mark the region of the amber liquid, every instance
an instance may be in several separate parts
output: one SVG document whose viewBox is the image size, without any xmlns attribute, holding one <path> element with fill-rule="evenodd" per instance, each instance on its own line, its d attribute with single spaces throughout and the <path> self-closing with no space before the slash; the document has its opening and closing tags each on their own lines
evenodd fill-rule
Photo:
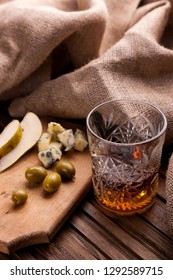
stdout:
<svg viewBox="0 0 173 280">
<path fill-rule="evenodd" d="M 95 184 L 95 191 L 97 187 L 97 190 L 95 193 L 95 197 L 101 208 L 105 213 L 112 217 L 119 215 L 131 215 L 137 213 L 141 213 L 145 211 L 153 205 L 158 185 L 158 175 L 154 174 L 142 182 L 138 183 L 134 183 L 129 186 L 127 185 L 120 185 L 115 188 L 110 186 L 108 187 L 104 186 L 104 183 L 101 187 Z"/>
</svg>

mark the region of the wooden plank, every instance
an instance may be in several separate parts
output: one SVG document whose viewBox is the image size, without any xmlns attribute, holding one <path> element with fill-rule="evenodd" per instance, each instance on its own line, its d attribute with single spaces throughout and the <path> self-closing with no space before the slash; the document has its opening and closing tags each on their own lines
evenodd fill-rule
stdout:
<svg viewBox="0 0 173 280">
<path fill-rule="evenodd" d="M 26 251 L 22 250 L 21 249 L 20 253 L 17 253 L 15 252 L 9 256 L 9 259 L 12 260 L 35 260 L 37 259 L 33 256 L 34 255 Z"/>
<path fill-rule="evenodd" d="M 9 260 L 9 256 L 3 253 L 0 253 L 0 260 Z"/>
<path fill-rule="evenodd" d="M 96 223 L 100 226 L 107 232 L 108 236 L 112 236 L 112 238 L 124 246 L 124 252 L 128 251 L 135 256 L 135 254 L 137 259 L 166 259 L 166 256 L 160 252 L 158 252 L 157 248 L 154 249 L 153 247 L 148 245 L 147 242 L 141 242 L 140 235 L 136 234 L 132 234 L 132 231 L 129 230 L 129 226 L 126 227 L 126 221 L 132 220 L 136 227 L 137 230 L 139 226 L 139 225 L 135 217 L 136 216 L 130 217 L 120 217 L 113 221 L 107 217 L 96 208 L 97 206 L 96 202 L 93 199 L 92 204 L 87 202 L 84 206 L 83 209 L 91 216 L 92 216 Z M 110 248 L 109 247 L 105 247 L 105 252 L 109 252 Z"/>
<path fill-rule="evenodd" d="M 82 235 L 92 244 L 104 255 L 106 259 L 126 259 L 127 257 L 126 252 L 124 255 L 123 253 L 116 243 L 109 237 L 107 233 L 106 233 L 96 224 L 85 215 L 81 213 L 77 214 L 79 215 L 73 215 L 72 220 L 71 218 L 70 222 L 80 233 Z"/>
<path fill-rule="evenodd" d="M 139 240 L 139 242 L 143 244 L 156 254 L 162 259 L 173 259 L 173 242 L 168 238 L 161 232 L 154 227 L 149 223 L 141 218 L 141 216 L 137 215 L 134 217 L 125 217 L 119 221 L 118 222 L 118 223 L 121 227 L 132 235 L 135 239 Z"/>
<path fill-rule="evenodd" d="M 76 229 L 71 223 L 71 227 L 74 229 L 76 237 L 82 242 L 83 246 L 85 246 L 86 250 L 93 256 L 92 259 L 102 260 L 107 259 L 107 257 L 104 252 L 100 251 L 101 250 L 97 248 L 99 247 L 94 246 L 96 245 L 89 241 L 88 238 L 89 237 L 84 236 L 86 235 L 81 234 L 81 232 L 77 230 Z M 86 256 L 84 256 L 84 259 L 90 259 L 90 258 L 86 258 Z M 76 249 L 78 250 L 77 247 Z"/>
<path fill-rule="evenodd" d="M 78 235 L 70 226 L 63 228 L 63 232 L 57 235 L 54 239 L 54 240 L 53 244 L 47 245 L 46 248 L 46 255 L 47 259 L 67 259 L 72 260 L 72 259 L 76 260 L 85 259 L 95 259 L 95 257 L 89 252 L 85 246 L 78 237 Z"/>
<path fill-rule="evenodd" d="M 60 245 L 62 249 L 63 247 L 63 251 L 69 252 L 67 253 L 69 254 L 65 256 L 67 260 L 68 258 L 77 260 L 88 259 L 92 260 L 96 259 L 96 258 L 93 253 L 89 250 L 85 240 L 76 230 L 69 225 L 69 223 L 68 222 L 68 227 L 65 227 L 61 236 L 57 236 L 54 241 L 54 245 L 58 248 Z M 65 236 L 64 234 L 65 231 Z"/>
<path fill-rule="evenodd" d="M 172 235 L 170 231 L 169 226 L 168 218 L 166 204 L 160 200 L 160 199 L 156 197 L 155 203 L 152 208 L 147 211 L 141 215 L 155 227 L 161 232 L 171 239 L 172 241 Z"/>
<path fill-rule="evenodd" d="M 92 205 L 88 202 L 83 205 L 84 211 L 90 216 L 88 217 L 82 214 L 74 219 L 73 220 L 73 225 L 77 227 L 81 232 L 84 236 L 89 236 L 90 241 L 100 248 L 106 254 L 112 259 L 155 259 L 160 259 L 160 256 L 157 255 L 156 252 L 153 252 L 121 228 L 118 224 L 107 217 Z M 119 256 L 121 252 L 122 256 Z"/>
<path fill-rule="evenodd" d="M 0 251 L 8 254 L 14 252 L 20 248 L 40 243 L 49 243 L 53 237 L 64 223 L 75 208 L 88 191 L 91 183 L 91 179 L 90 156 L 88 150 L 83 152 L 71 151 L 67 152 L 62 159 L 71 161 L 76 167 L 76 176 L 75 181 L 62 183 L 58 191 L 52 194 L 46 194 L 42 187 L 31 187 L 26 181 L 24 174 L 26 169 L 31 166 L 40 165 L 37 155 L 37 148 L 35 147 L 11 167 L 0 174 Z M 19 207 L 13 208 L 7 215 L 6 213 L 11 206 L 11 194 L 14 189 L 23 187 L 27 189 L 29 196 L 27 203 Z M 68 123 L 68 128 L 72 128 L 75 130 L 76 126 L 72 123 Z M 47 127 L 47 123 L 44 122 L 44 127 Z M 53 166 L 50 170 L 56 171 Z"/>
<path fill-rule="evenodd" d="M 91 244 L 77 231 L 67 223 L 59 232 L 53 239 L 51 243 L 28 247 L 27 250 L 23 249 L 19 250 L 13 254 L 7 256 L 12 259 L 20 259 L 22 260 L 24 256 L 24 251 L 26 256 L 25 259 L 30 259 L 29 256 L 31 254 L 37 259 L 42 260 L 46 259 L 47 260 L 56 260 L 60 259 L 69 260 L 74 259 L 72 260 L 77 260 L 81 259 L 86 260 L 91 259 L 89 260 L 100 259 L 105 259 L 105 257 Z"/>
</svg>

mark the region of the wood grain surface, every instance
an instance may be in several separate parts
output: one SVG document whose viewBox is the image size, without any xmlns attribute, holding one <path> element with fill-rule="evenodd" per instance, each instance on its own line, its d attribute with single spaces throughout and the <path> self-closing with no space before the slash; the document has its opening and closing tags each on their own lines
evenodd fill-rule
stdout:
<svg viewBox="0 0 173 280">
<path fill-rule="evenodd" d="M 27 168 L 33 166 L 41 164 L 37 156 L 37 146 L 27 153 L 16 163 L 8 169 L 0 174 L 0 251 L 8 254 L 13 252 L 20 248 L 39 243 L 47 243 L 51 240 L 74 209 L 85 195 L 90 187 L 91 183 L 91 164 L 88 149 L 82 153 L 74 150 L 64 153 L 62 159 L 71 161 L 76 166 L 76 174 L 75 179 L 76 180 L 62 183 L 59 189 L 54 193 L 49 194 L 44 191 L 42 186 L 40 185 L 31 186 L 26 180 L 24 175 Z M 12 204 L 11 197 L 12 192 L 19 188 L 25 188 L 28 192 L 28 201 L 23 205 L 13 208 L 8 212 Z M 72 128 L 75 130 L 74 124 L 70 123 L 66 123 L 66 128 Z M 43 121 L 44 132 L 45 130 L 46 132 L 47 122 Z M 47 171 L 55 171 L 55 165 Z"/>
</svg>

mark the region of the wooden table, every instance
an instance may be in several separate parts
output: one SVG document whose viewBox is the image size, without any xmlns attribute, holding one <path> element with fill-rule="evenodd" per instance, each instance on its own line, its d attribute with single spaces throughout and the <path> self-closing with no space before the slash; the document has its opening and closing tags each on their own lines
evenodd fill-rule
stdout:
<svg viewBox="0 0 173 280">
<path fill-rule="evenodd" d="M 164 149 L 162 166 L 160 172 L 160 180 L 159 187 L 155 203 L 153 207 L 143 214 L 129 217 L 125 217 L 119 218 L 113 221 L 98 210 L 97 205 L 93 197 L 92 186 L 85 198 L 71 215 L 68 220 L 54 238 L 50 244 L 46 244 L 34 245 L 20 250 L 10 255 L 0 253 L 0 259 L 13 260 L 81 260 L 89 260 L 96 259 L 101 260 L 106 259 L 123 260 L 125 259 L 130 260 L 137 259 L 152 260 L 150 259 L 160 260 L 164 259 L 169 260 L 173 260 L 173 238 L 170 234 L 169 230 L 166 206 L 165 181 L 165 172 L 167 163 L 170 153 L 170 148 L 165 150 Z"/>
</svg>

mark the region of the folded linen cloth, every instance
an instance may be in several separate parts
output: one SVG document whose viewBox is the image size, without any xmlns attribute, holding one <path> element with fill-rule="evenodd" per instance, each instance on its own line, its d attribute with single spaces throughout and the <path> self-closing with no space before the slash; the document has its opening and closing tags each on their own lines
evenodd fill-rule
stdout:
<svg viewBox="0 0 173 280">
<path fill-rule="evenodd" d="M 14 117 L 21 117 L 28 111 L 32 111 L 39 115 L 46 115 L 67 118 L 85 118 L 94 105 L 106 99 L 115 98 L 127 98 L 139 100 L 145 100 L 159 107 L 166 115 L 168 122 L 168 126 L 165 145 L 173 142 L 173 11 L 171 7 L 173 0 L 132 0 L 37 0 L 0 0 L 0 101 L 7 100 L 12 100 L 8 112 Z M 170 227 L 173 233 L 173 157 L 171 157 L 168 169 L 166 185 L 168 212 L 170 223 Z"/>
</svg>

